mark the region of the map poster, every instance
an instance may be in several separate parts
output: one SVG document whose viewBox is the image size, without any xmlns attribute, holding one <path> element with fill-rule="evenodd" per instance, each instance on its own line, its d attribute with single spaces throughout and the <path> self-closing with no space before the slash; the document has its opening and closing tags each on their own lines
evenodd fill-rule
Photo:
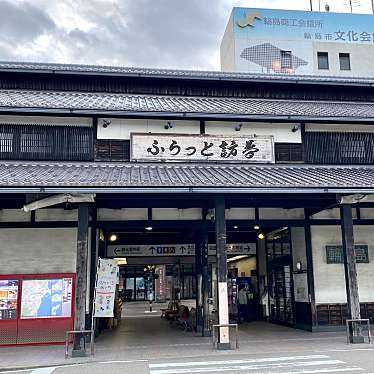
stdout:
<svg viewBox="0 0 374 374">
<path fill-rule="evenodd" d="M 18 287 L 18 280 L 0 280 L 0 320 L 15 320 L 17 317 Z"/>
<path fill-rule="evenodd" d="M 94 312 L 94 317 L 113 317 L 114 307 L 115 294 L 118 276 L 118 270 L 117 261 L 112 259 L 102 259 L 100 258 L 98 263 L 96 284 L 95 289 Z"/>
<path fill-rule="evenodd" d="M 21 319 L 38 318 L 67 318 L 71 316 L 72 294 L 72 288 L 73 278 L 61 278 L 59 279 L 43 279 L 23 280 L 22 283 L 21 310 Z"/>
</svg>

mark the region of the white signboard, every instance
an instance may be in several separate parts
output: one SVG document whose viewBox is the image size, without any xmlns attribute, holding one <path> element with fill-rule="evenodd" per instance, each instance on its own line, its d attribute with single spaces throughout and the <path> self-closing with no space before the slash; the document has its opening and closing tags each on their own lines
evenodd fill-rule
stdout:
<svg viewBox="0 0 374 374">
<path fill-rule="evenodd" d="M 108 245 L 107 250 L 107 257 L 148 257 L 171 256 L 195 256 L 195 244 L 168 244 L 166 245 Z M 228 255 L 249 255 L 256 254 L 256 243 L 238 243 L 234 244 L 226 244 L 226 251 Z M 208 249 L 209 255 L 215 255 L 216 253 L 215 244 L 209 244 Z"/>
<path fill-rule="evenodd" d="M 168 161 L 172 162 L 181 161 L 206 161 L 264 163 L 274 163 L 275 159 L 274 154 L 274 142 L 272 136 L 258 136 L 254 135 L 242 136 L 226 136 L 170 134 L 171 135 L 159 134 L 141 134 L 133 133 L 131 136 L 131 161 Z"/>
<path fill-rule="evenodd" d="M 98 264 L 97 273 L 97 277 L 95 290 L 94 311 L 94 317 L 113 317 L 115 294 L 116 287 L 118 275 L 118 270 L 117 261 L 110 259 L 101 259 L 100 257 Z"/>
</svg>

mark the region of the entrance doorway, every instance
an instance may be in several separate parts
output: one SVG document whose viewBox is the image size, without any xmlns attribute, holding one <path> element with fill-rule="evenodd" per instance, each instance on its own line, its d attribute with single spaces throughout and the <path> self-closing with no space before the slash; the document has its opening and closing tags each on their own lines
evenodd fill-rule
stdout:
<svg viewBox="0 0 374 374">
<path fill-rule="evenodd" d="M 280 323 L 290 325 L 294 325 L 294 299 L 292 273 L 292 253 L 290 232 L 288 228 L 284 228 L 270 233 L 267 237 L 266 249 L 267 257 L 268 286 L 269 318 L 271 322 Z"/>
</svg>

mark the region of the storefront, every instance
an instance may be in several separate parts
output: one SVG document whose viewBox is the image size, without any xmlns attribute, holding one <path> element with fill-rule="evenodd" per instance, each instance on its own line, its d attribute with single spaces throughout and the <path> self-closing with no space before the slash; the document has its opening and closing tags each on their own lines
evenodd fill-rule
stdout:
<svg viewBox="0 0 374 374">
<path fill-rule="evenodd" d="M 229 322 L 230 279 L 251 278 L 259 306 L 264 305 L 269 321 L 310 330 L 329 329 L 343 324 L 347 317 L 373 316 L 374 295 L 372 291 L 374 206 L 372 196 L 374 175 L 372 145 L 374 138 L 371 81 L 333 78 L 301 78 L 296 81 L 288 77 L 276 79 L 223 73 L 133 71 L 104 68 L 82 72 L 71 66 L 66 67 L 16 64 L 1 67 L 0 124 L 0 240 L 2 244 L 0 265 L 2 325 L 14 331 L 1 344 L 61 342 L 62 332 L 69 328 L 84 329 L 90 321 L 97 258 L 126 258 L 127 264 L 122 270 L 122 288 L 131 300 L 145 300 L 147 291 L 143 279 L 144 265 L 165 266 L 163 292 L 166 298 L 170 282 L 179 290 L 181 298 L 195 298 L 202 332 L 208 327 L 207 304 L 210 296 L 217 310 L 220 325 Z M 46 279 L 55 280 L 59 286 L 43 286 L 54 301 L 49 304 L 50 314 L 44 312 L 44 294 L 40 292 L 37 314 L 23 315 L 23 297 Z M 257 258 L 252 272 L 231 265 L 234 256 Z M 108 241 L 111 233 L 124 234 L 115 245 Z M 222 349 L 227 346 L 227 334 L 223 329 L 220 339 Z M 49 323 L 61 325 L 61 331 L 51 332 Z M 33 335 L 35 326 L 40 326 L 41 335 Z"/>
</svg>

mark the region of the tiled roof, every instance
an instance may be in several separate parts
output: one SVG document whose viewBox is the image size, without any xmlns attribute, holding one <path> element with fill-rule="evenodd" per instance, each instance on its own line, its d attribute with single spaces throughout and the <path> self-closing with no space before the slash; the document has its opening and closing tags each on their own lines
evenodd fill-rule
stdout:
<svg viewBox="0 0 374 374">
<path fill-rule="evenodd" d="M 188 70 L 164 69 L 133 67 L 109 66 L 47 63 L 17 62 L 8 62 L 4 61 L 0 63 L 0 71 L 40 72 L 45 73 L 62 73 L 119 76 L 140 76 L 160 78 L 179 78 L 207 80 L 226 80 L 263 81 L 305 83 L 320 83 L 325 84 L 330 83 L 334 84 L 357 85 L 374 85 L 374 78 L 366 77 L 349 77 L 327 76 L 295 75 L 231 72 Z"/>
<path fill-rule="evenodd" d="M 229 188 L 237 190 L 244 189 L 270 189 L 274 190 L 291 189 L 305 190 L 312 189 L 374 189 L 374 167 L 368 166 L 331 166 L 297 165 L 258 165 L 228 164 L 167 164 L 101 163 L 13 162 L 0 162 L 0 186 L 4 191 L 4 187 L 31 187 L 46 188 L 50 187 L 71 188 L 110 188 L 138 190 L 144 188 L 152 192 L 159 188 L 182 189 L 201 188 L 222 189 Z"/>
<path fill-rule="evenodd" d="M 374 119 L 374 103 L 335 102 L 329 101 L 280 100 L 268 99 L 229 98 L 215 97 L 189 97 L 138 95 L 122 94 L 94 93 L 62 92 L 19 90 L 0 90 L 0 110 L 49 111 L 85 113 L 101 113 L 105 115 L 111 112 L 134 115 L 148 113 L 152 114 L 197 115 L 216 116 L 257 118 L 312 119 Z"/>
</svg>

